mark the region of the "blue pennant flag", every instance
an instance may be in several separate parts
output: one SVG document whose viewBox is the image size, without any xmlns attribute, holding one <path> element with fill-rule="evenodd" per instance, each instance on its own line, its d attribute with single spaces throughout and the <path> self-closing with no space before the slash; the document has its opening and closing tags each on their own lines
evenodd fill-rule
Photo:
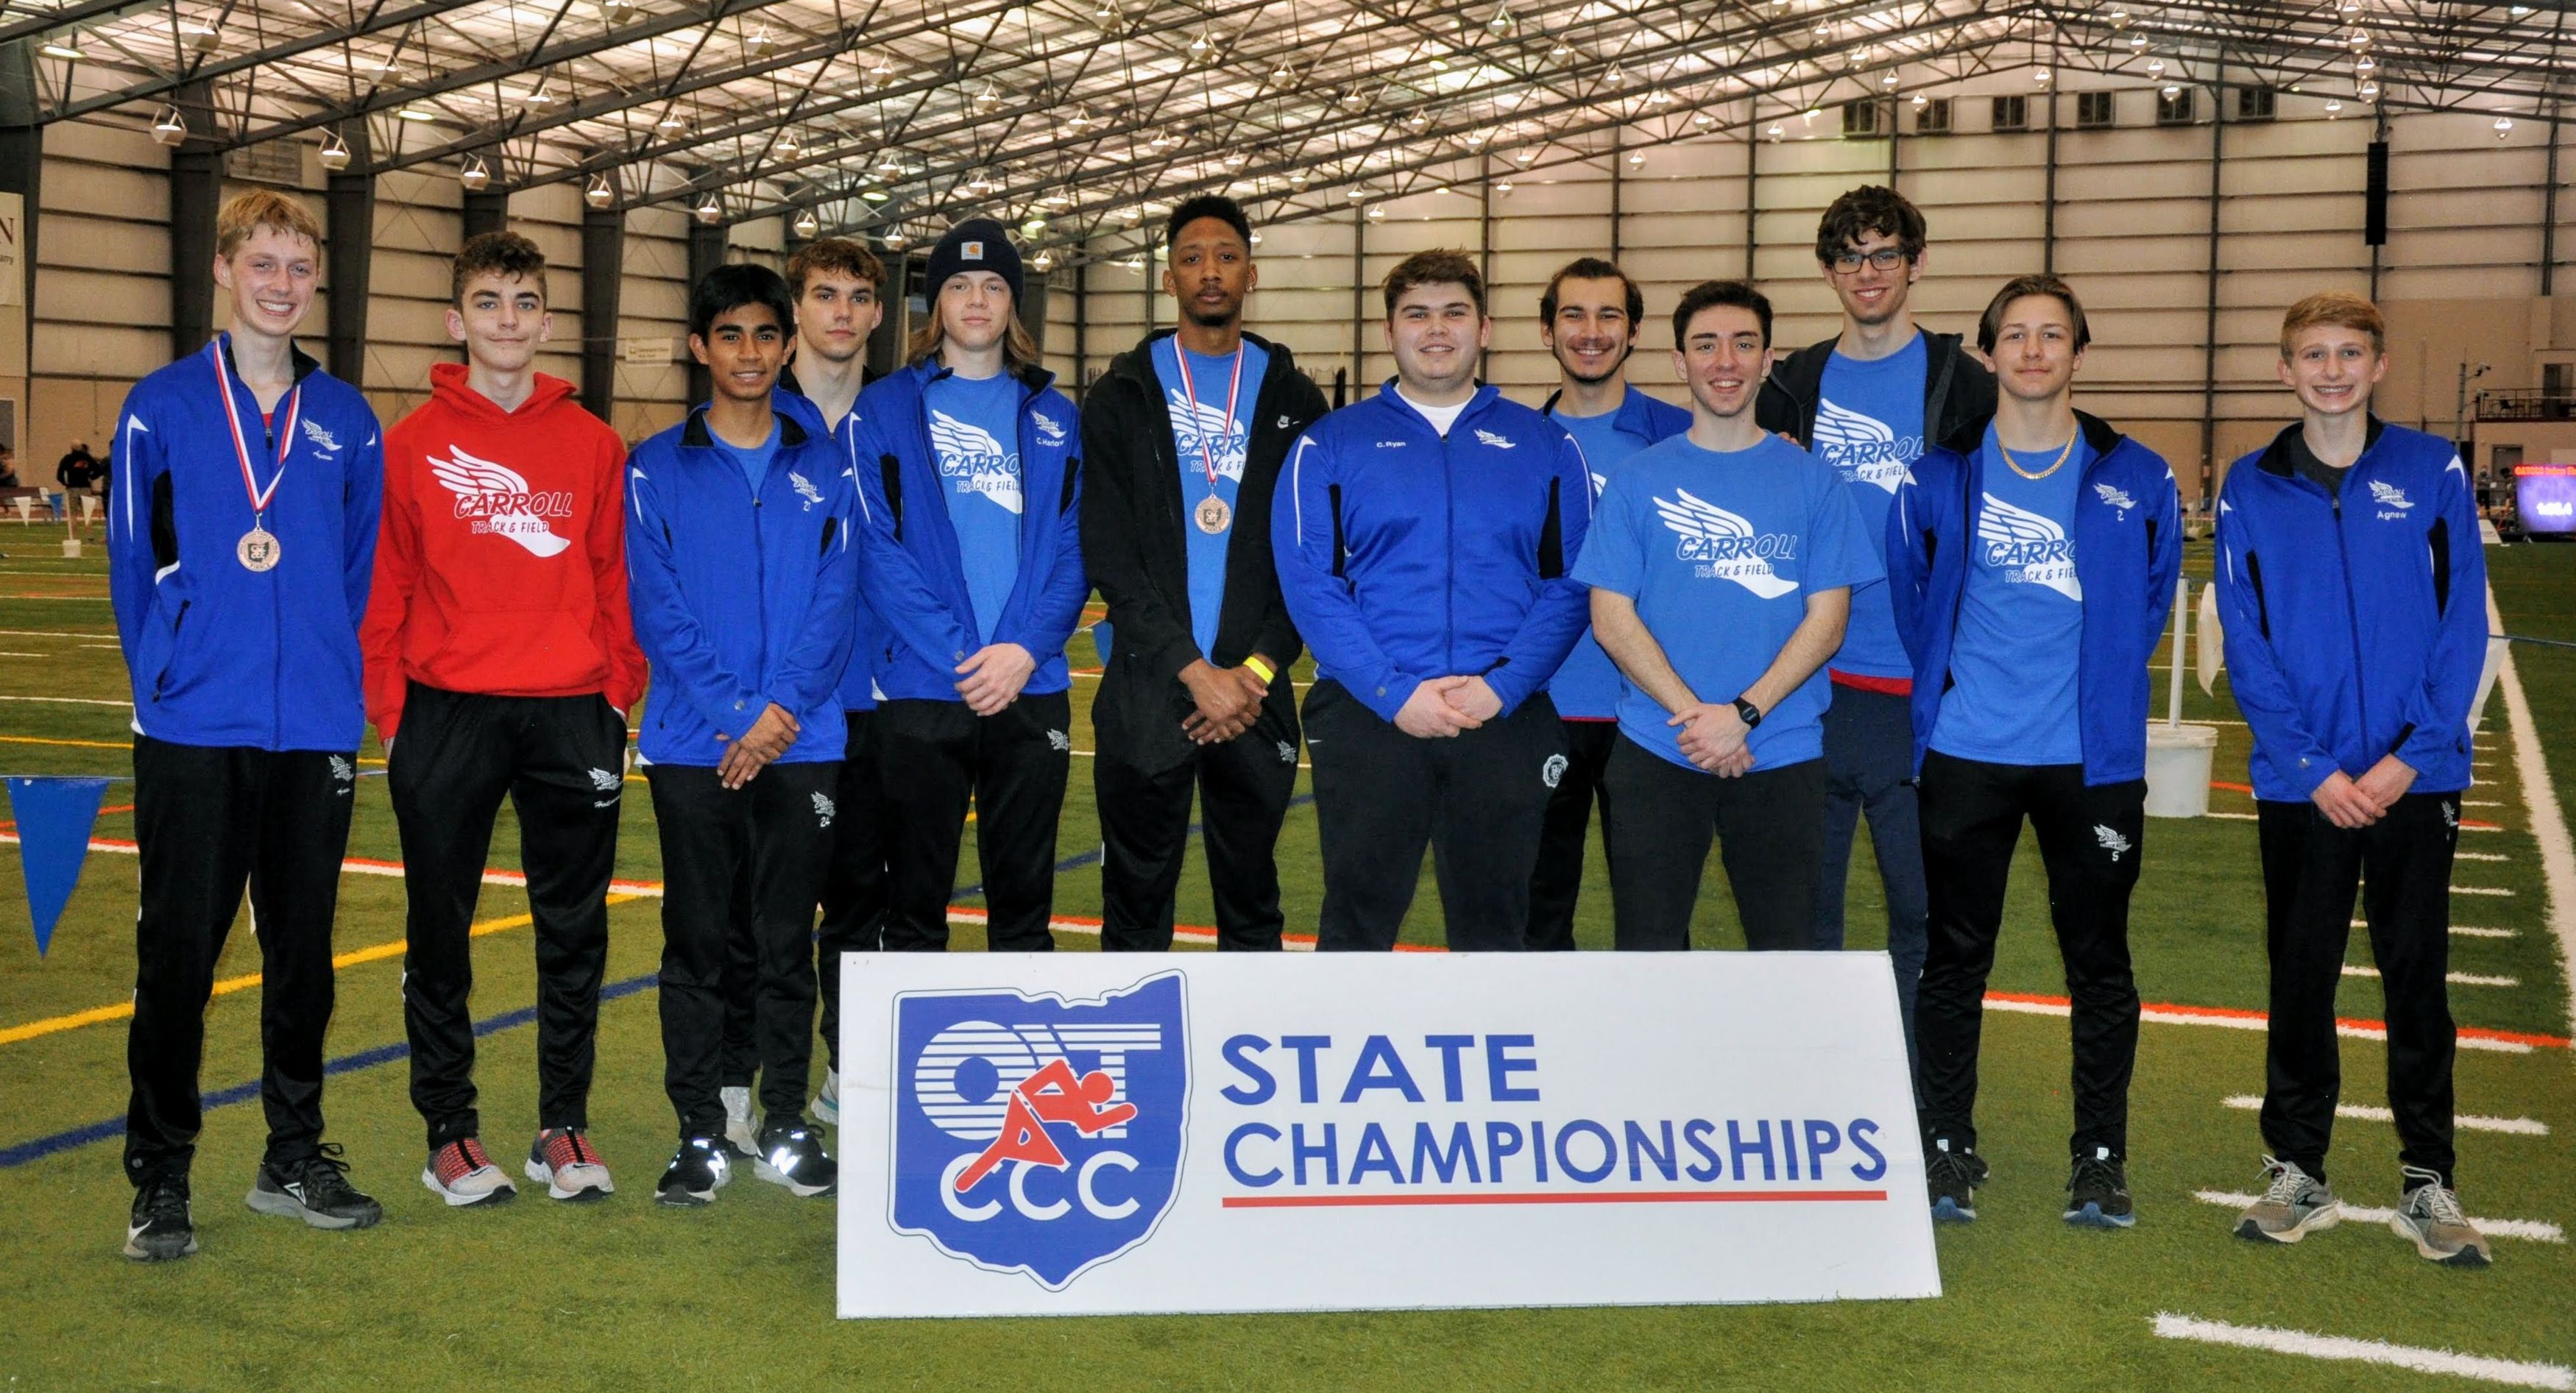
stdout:
<svg viewBox="0 0 2576 1393">
<path fill-rule="evenodd" d="M 5 781 L 17 837 L 36 943 L 41 957 L 47 951 L 56 923 L 78 881 L 107 780 L 102 778 L 12 778 Z"/>
</svg>

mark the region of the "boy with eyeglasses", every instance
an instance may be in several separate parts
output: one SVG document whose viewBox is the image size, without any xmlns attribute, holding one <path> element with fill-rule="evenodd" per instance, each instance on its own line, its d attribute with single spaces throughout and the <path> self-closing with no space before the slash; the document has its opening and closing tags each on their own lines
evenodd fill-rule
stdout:
<svg viewBox="0 0 2576 1393">
<path fill-rule="evenodd" d="M 1820 271 L 1843 308 L 1840 334 L 1788 355 L 1775 366 L 1756 407 L 1763 427 L 1792 436 L 1833 469 L 1860 509 L 1874 549 L 1884 549 L 1884 518 L 1907 468 L 1927 447 L 1996 409 L 1995 377 L 1964 348 L 1960 336 L 1919 329 L 1910 296 L 1928 266 L 1926 223 L 1921 211 L 1892 189 L 1864 185 L 1837 197 L 1820 219 L 1814 248 Z M 1827 952 L 1843 948 L 1850 853 L 1857 821 L 1865 814 L 1887 910 L 1887 942 L 1910 1050 L 1927 915 L 1918 798 L 1912 775 L 1911 664 L 1896 632 L 1890 587 L 1874 582 L 1854 587 L 1843 644 L 1826 666 L 1834 697 L 1824 714 L 1823 838 L 1810 947 Z"/>
</svg>

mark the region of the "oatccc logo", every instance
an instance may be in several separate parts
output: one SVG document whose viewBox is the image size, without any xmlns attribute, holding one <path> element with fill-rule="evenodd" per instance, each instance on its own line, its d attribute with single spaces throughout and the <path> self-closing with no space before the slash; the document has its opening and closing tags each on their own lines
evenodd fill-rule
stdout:
<svg viewBox="0 0 2576 1393">
<path fill-rule="evenodd" d="M 531 491 L 523 475 L 504 465 L 474 456 L 451 445 L 446 459 L 431 455 L 428 462 L 433 477 L 456 496 L 453 517 L 472 520 L 471 532 L 504 536 L 540 558 L 554 557 L 572 545 L 569 539 L 554 533 L 545 519 L 572 517 L 574 496 L 568 491 Z"/>
<path fill-rule="evenodd" d="M 1048 1290 L 1061 1290 L 1090 1267 L 1114 1259 L 1148 1239 L 1176 1196 L 1184 1145 L 1189 1087 L 1183 978 L 1176 972 L 1151 977 L 1127 990 L 1080 1002 L 1010 991 L 903 994 L 896 1000 L 890 1222 L 897 1233 L 926 1237 L 942 1252 L 989 1271 L 1025 1273 Z"/>
</svg>

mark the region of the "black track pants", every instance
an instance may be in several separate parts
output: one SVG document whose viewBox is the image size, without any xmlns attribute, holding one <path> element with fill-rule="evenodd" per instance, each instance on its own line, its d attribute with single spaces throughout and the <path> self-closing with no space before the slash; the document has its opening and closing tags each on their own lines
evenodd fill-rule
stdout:
<svg viewBox="0 0 2576 1393">
<path fill-rule="evenodd" d="M 1071 764 L 1069 694 L 1025 695 L 994 716 L 978 717 L 961 702 L 905 699 L 882 702 L 876 715 L 878 765 L 886 800 L 903 811 L 891 819 L 886 841 L 889 883 L 883 947 L 898 951 L 942 951 L 948 943 L 947 907 L 954 890 L 965 822 L 971 802 L 987 917 L 987 942 L 994 951 L 1049 951 L 1054 946 L 1050 932 L 1058 824 Z"/>
</svg>

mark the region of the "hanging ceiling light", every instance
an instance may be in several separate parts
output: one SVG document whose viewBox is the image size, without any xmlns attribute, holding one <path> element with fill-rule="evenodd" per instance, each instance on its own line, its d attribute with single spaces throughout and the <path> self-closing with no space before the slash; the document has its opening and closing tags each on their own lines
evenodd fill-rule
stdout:
<svg viewBox="0 0 2576 1393">
<path fill-rule="evenodd" d="M 1668 90 L 1659 87 L 1650 92 L 1646 100 L 1649 106 L 1657 108 L 1667 107 L 1674 101 Z"/>
<path fill-rule="evenodd" d="M 601 0 L 601 10 L 606 21 L 613 26 L 636 17 L 639 12 L 639 0 Z"/>
<path fill-rule="evenodd" d="M 2045 66 L 2040 66 L 2033 71 L 2033 83 L 2044 86 L 2050 82 L 2052 75 L 2051 70 Z"/>
<path fill-rule="evenodd" d="M 467 192 L 480 192 L 487 188 L 491 181 L 491 170 L 480 154 L 469 154 L 461 166 L 458 175 L 459 183 Z"/>
<path fill-rule="evenodd" d="M 1041 250 L 1032 257 L 1030 263 L 1032 267 L 1044 273 L 1052 270 L 1054 263 L 1054 257 L 1050 251 Z"/>
<path fill-rule="evenodd" d="M 1499 36 L 1506 33 L 1512 28 L 1513 20 L 1506 6 L 1499 6 L 1486 26 L 1489 32 Z"/>
<path fill-rule="evenodd" d="M 820 233 L 821 223 L 811 208 L 800 210 L 793 222 L 792 227 L 796 236 L 803 239 L 812 240 Z"/>
<path fill-rule="evenodd" d="M 1634 151 L 1627 156 L 1627 164 L 1632 169 L 1642 168 L 1646 162 L 1646 157 L 1643 151 Z"/>
<path fill-rule="evenodd" d="M 615 202 L 616 192 L 607 175 L 603 173 L 593 173 L 587 182 L 583 194 L 584 202 L 594 210 L 606 210 Z"/>
<path fill-rule="evenodd" d="M 747 53 L 755 60 L 767 58 L 773 54 L 776 48 L 776 42 L 765 24 L 751 38 L 746 45 Z"/>
<path fill-rule="evenodd" d="M 2498 116 L 2493 123 L 2492 129 L 2499 140 L 2506 139 L 2514 128 L 2514 123 L 2509 116 Z"/>
<path fill-rule="evenodd" d="M 1206 32 L 1202 30 L 1196 35 L 1188 46 L 1187 51 L 1192 59 L 1204 59 L 1212 48 L 1212 44 Z"/>
<path fill-rule="evenodd" d="M 653 128 L 656 133 L 665 137 L 675 138 L 686 131 L 686 123 L 674 109 L 666 112 L 654 123 Z"/>
<path fill-rule="evenodd" d="M 972 109 L 979 114 L 988 113 L 1000 104 L 1001 97 L 993 83 L 989 79 L 971 100 Z"/>
<path fill-rule="evenodd" d="M 1039 203 L 1049 208 L 1060 209 L 1073 203 L 1073 197 L 1062 189 L 1050 191 L 1040 198 Z"/>
<path fill-rule="evenodd" d="M 2372 43 L 2372 37 L 2366 29 L 2355 27 L 2346 35 L 2346 43 L 2353 51 L 2358 52 L 2368 49 Z"/>
<path fill-rule="evenodd" d="M 2376 81 L 2362 82 L 2357 89 L 2357 95 L 2360 100 L 2367 101 L 2374 101 L 2380 96 L 2380 86 Z"/>
<path fill-rule="evenodd" d="M 1294 190 L 1303 191 L 1308 185 L 1311 180 L 1311 175 L 1306 171 L 1301 169 L 1292 172 L 1288 177 L 1288 181 Z"/>
<path fill-rule="evenodd" d="M 1785 131 L 1782 123 L 1776 121 L 1767 128 L 1766 136 L 1775 143 L 1784 139 Z"/>
<path fill-rule="evenodd" d="M 711 190 L 696 207 L 695 216 L 701 224 L 712 226 L 720 223 L 724 210 L 720 195 Z"/>
<path fill-rule="evenodd" d="M 2183 88 L 2178 84 L 2166 84 L 2160 90 L 2160 94 L 2168 103 L 2175 100 L 2181 95 Z"/>
<path fill-rule="evenodd" d="M 979 196 L 989 195 L 997 186 L 989 170 L 979 169 L 967 185 L 969 191 Z"/>
<path fill-rule="evenodd" d="M 1929 95 L 1918 91 L 1910 100 L 1910 105 L 1918 111 L 1928 106 L 1930 101 Z"/>
<path fill-rule="evenodd" d="M 2356 75 L 2367 77 L 2377 70 L 2378 65 L 2375 59 L 2366 54 L 2357 59 L 2355 66 Z"/>
<path fill-rule="evenodd" d="M 1516 187 L 1511 180 L 1502 180 L 1495 185 L 1495 191 L 1501 196 L 1507 198 L 1511 196 Z"/>
<path fill-rule="evenodd" d="M 318 154 L 319 161 L 327 171 L 336 173 L 346 169 L 352 161 L 352 152 L 344 138 L 336 131 L 326 130 Z"/>
<path fill-rule="evenodd" d="M 154 139 L 165 146 L 177 147 L 187 139 L 188 128 L 183 116 L 175 106 L 164 105 L 151 128 Z"/>
<path fill-rule="evenodd" d="M 793 160 L 802 152 L 802 146 L 791 129 L 782 129 L 773 145 L 773 152 L 781 159 Z"/>
<path fill-rule="evenodd" d="M 866 201 L 881 204 L 890 200 L 892 196 L 889 190 L 879 187 L 871 187 L 862 191 L 861 196 Z"/>
<path fill-rule="evenodd" d="M 1366 217 L 1371 222 L 1382 222 L 1385 216 L 1385 211 L 1383 205 L 1373 205 L 1367 209 Z"/>
<path fill-rule="evenodd" d="M 1024 238 L 1033 239 L 1043 234 L 1048 225 L 1044 217 L 1032 216 L 1020 223 L 1020 229 Z"/>
<path fill-rule="evenodd" d="M 1534 147 L 1525 146 L 1513 152 L 1512 157 L 1517 163 L 1525 167 L 1534 162 L 1540 152 Z"/>
<path fill-rule="evenodd" d="M 58 40 L 48 40 L 40 46 L 40 53 L 44 56 L 70 62 L 80 61 L 84 56 L 74 40 L 67 38 Z"/>
<path fill-rule="evenodd" d="M 1882 87 L 1892 90 L 1900 84 L 1900 74 L 1894 69 L 1889 69 L 1882 76 L 1880 80 Z"/>
<path fill-rule="evenodd" d="M 2151 80 L 2160 79 L 2167 69 L 2167 63 L 2161 58 L 2150 59 L 2146 66 L 2146 71 Z"/>
<path fill-rule="evenodd" d="M 1704 131 L 1713 126 L 1715 122 L 1714 115 L 1704 110 L 1694 113 L 1691 119 L 1693 126 Z"/>
<path fill-rule="evenodd" d="M 2147 36 L 2142 33 L 2131 33 L 2127 40 L 2127 45 L 2132 53 L 2141 52 L 2147 48 L 2148 42 Z"/>
<path fill-rule="evenodd" d="M 909 238 L 900 228 L 894 228 L 883 234 L 881 241 L 887 248 L 900 251 L 907 245 Z"/>
<path fill-rule="evenodd" d="M 439 119 L 436 112 L 424 106 L 415 104 L 402 107 L 396 113 L 397 119 L 423 123 L 433 122 Z"/>
<path fill-rule="evenodd" d="M 1251 245 L 1257 246 L 1261 245 L 1263 238 L 1262 233 L 1256 230 L 1250 234 L 1250 239 Z"/>
<path fill-rule="evenodd" d="M 1570 57 L 1574 51 L 1571 45 L 1563 38 L 1559 36 L 1548 51 L 1547 56 L 1553 60 L 1562 61 Z"/>
<path fill-rule="evenodd" d="M 180 31 L 188 40 L 190 50 L 201 55 L 209 55 L 218 51 L 221 45 L 221 32 L 208 24 L 192 24 L 181 25 Z"/>
</svg>

